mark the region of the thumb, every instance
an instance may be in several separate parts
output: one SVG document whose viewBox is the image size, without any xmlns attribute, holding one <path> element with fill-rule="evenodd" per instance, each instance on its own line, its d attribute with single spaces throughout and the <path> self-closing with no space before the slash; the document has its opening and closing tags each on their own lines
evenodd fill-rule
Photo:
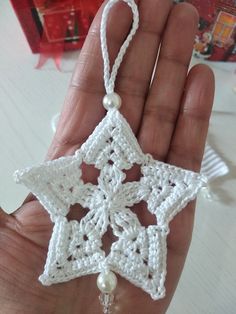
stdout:
<svg viewBox="0 0 236 314">
<path fill-rule="evenodd" d="M 7 212 L 3 210 L 1 206 L 0 207 L 0 228 L 4 228 L 9 227 L 14 225 L 14 219 L 11 215 L 7 214 Z"/>
</svg>

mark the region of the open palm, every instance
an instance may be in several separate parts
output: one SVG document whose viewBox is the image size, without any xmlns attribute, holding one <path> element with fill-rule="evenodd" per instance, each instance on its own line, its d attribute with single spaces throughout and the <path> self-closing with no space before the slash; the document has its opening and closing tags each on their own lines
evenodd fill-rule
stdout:
<svg viewBox="0 0 236 314">
<path fill-rule="evenodd" d="M 130 124 L 137 137 L 141 147 L 145 153 L 150 153 L 157 159 L 191 170 L 198 171 L 201 163 L 213 99 L 214 89 L 214 81 L 212 73 L 205 65 L 194 66 L 188 74 L 188 68 L 198 21 L 196 10 L 188 4 L 173 5 L 171 1 L 163 0 L 139 0 L 140 27 L 129 49 L 118 75 L 116 90 L 121 97 L 123 105 L 121 111 Z M 0 295 L 1 313 L 6 314 L 54 314 L 102 313 L 97 297 L 99 292 L 96 288 L 96 276 L 82 277 L 66 283 L 45 287 L 38 282 L 38 277 L 42 272 L 46 257 L 48 244 L 52 231 L 52 224 L 47 213 L 33 196 L 29 196 L 22 207 L 12 216 L 0 211 Z M 102 8 L 101 8 L 94 21 L 78 61 L 69 89 L 61 116 L 57 132 L 48 153 L 47 159 L 54 159 L 64 155 L 71 155 L 87 138 L 106 113 L 101 103 L 105 92 L 103 84 L 103 65 L 100 48 L 99 30 Z M 120 277 L 117 292 L 117 307 L 114 313 L 151 313 L 164 313 L 169 305 L 180 276 L 191 239 L 194 217 L 195 204 L 191 203 L 171 222 L 168 240 L 168 253 L 166 286 L 167 294 L 165 298 L 159 301 L 153 301 L 150 296 Z M 113 62 L 130 28 L 132 17 L 131 12 L 123 3 L 119 3 L 111 12 L 108 23 L 108 39 L 110 56 Z M 139 218 L 144 225 L 151 223 L 153 218 L 139 205 Z M 86 177 L 94 177 L 93 169 L 88 169 Z M 107 247 L 110 240 L 110 233 L 107 237 Z"/>
</svg>

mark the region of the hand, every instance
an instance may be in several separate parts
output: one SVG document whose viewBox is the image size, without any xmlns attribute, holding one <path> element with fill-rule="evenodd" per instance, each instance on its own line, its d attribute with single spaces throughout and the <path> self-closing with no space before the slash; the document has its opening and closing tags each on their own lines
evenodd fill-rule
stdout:
<svg viewBox="0 0 236 314">
<path fill-rule="evenodd" d="M 202 158 L 214 94 L 214 76 L 207 66 L 197 65 L 187 73 L 198 22 L 198 16 L 195 9 L 189 4 L 181 4 L 174 6 L 170 0 L 138 0 L 141 18 L 140 27 L 128 51 L 119 73 L 116 89 L 123 101 L 121 111 L 127 119 L 136 135 L 144 152 L 150 153 L 157 159 L 188 169 L 199 171 Z M 11 215 L 0 212 L 0 295 L 1 313 L 6 314 L 71 314 L 102 313 L 98 300 L 99 292 L 96 287 L 96 276 L 88 276 L 73 280 L 67 283 L 45 287 L 38 282 L 38 276 L 42 273 L 52 228 L 48 214 L 34 197 L 30 196 L 15 214 Z M 103 65 L 100 48 L 99 29 L 102 9 L 101 8 L 93 23 L 77 64 L 61 116 L 57 132 L 48 153 L 48 159 L 54 159 L 60 156 L 72 154 L 86 139 L 106 113 L 102 105 L 102 99 L 105 93 L 103 83 Z M 148 294 L 119 277 L 119 284 L 116 292 L 118 297 L 116 314 L 165 313 L 172 298 L 182 270 L 191 239 L 194 217 L 195 204 L 191 203 L 172 221 L 170 227 L 171 231 L 168 237 L 168 260 L 166 284 L 166 297 L 159 301 L 153 301 Z M 119 3 L 111 13 L 108 24 L 108 42 L 112 62 L 128 32 L 132 18 L 130 11 L 123 3 Z M 144 209 L 140 218 L 144 224 L 150 223 L 152 219 Z M 152 84 L 150 84 L 160 43 L 162 43 Z"/>
</svg>

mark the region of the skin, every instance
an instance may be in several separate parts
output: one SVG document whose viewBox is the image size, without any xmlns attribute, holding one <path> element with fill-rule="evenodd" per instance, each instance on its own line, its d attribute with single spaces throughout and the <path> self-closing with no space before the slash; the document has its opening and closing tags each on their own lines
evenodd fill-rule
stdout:
<svg viewBox="0 0 236 314">
<path fill-rule="evenodd" d="M 214 92 L 214 78 L 210 69 L 204 65 L 198 65 L 188 71 L 198 20 L 197 12 L 191 5 L 184 3 L 174 6 L 167 0 L 139 0 L 140 20 L 140 27 L 129 49 L 118 75 L 116 89 L 124 102 L 121 110 L 133 129 L 144 152 L 152 154 L 155 158 L 190 170 L 199 171 L 204 149 Z M 45 287 L 38 282 L 38 276 L 42 273 L 52 228 L 48 214 L 31 194 L 14 214 L 8 215 L 0 210 L 0 294 L 1 314 L 55 314 L 101 313 L 98 297 L 99 292 L 96 287 L 96 276 L 82 277 L 66 283 Z M 47 159 L 54 159 L 64 155 L 71 155 L 83 143 L 99 121 L 104 117 L 105 111 L 101 103 L 105 92 L 103 84 L 103 65 L 100 48 L 99 29 L 102 7 L 94 21 L 76 66 L 62 112 L 57 132 L 48 152 Z M 116 295 L 116 304 L 114 313 L 150 313 L 165 313 L 174 294 L 185 260 L 191 240 L 194 218 L 195 203 L 193 202 L 174 218 L 170 225 L 171 232 L 168 237 L 168 251 L 166 289 L 166 298 L 154 302 L 149 295 L 120 277 Z M 113 62 L 131 24 L 132 16 L 128 8 L 122 3 L 118 3 L 111 13 L 109 19 L 108 33 L 109 53 Z M 152 217 L 146 210 L 142 203 L 135 211 L 144 225 L 154 222 Z M 158 53 L 160 43 L 162 43 L 152 84 L 151 79 Z M 88 169 L 86 177 L 93 179 L 95 175 L 92 169 Z M 105 240 L 107 246 L 112 237 L 109 232 Z M 136 176 L 135 172 L 129 176 Z"/>
</svg>

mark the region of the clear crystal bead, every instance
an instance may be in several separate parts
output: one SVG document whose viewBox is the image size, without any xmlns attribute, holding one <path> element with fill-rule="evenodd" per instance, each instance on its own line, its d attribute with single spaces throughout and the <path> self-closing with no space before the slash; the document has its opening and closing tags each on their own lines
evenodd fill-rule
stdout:
<svg viewBox="0 0 236 314">
<path fill-rule="evenodd" d="M 112 314 L 111 309 L 111 307 L 113 303 L 114 299 L 114 295 L 112 294 L 105 293 L 101 293 L 99 297 L 100 302 L 103 308 L 103 313 L 106 314 Z"/>
</svg>

